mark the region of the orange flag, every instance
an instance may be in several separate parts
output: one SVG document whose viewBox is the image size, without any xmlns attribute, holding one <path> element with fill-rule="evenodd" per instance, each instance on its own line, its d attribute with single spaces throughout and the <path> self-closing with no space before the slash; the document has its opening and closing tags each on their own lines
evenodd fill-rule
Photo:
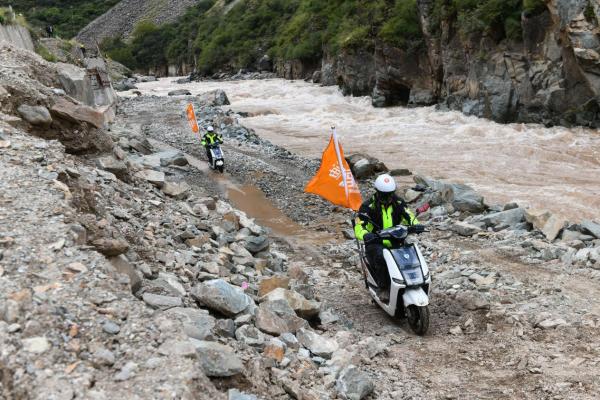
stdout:
<svg viewBox="0 0 600 400">
<path fill-rule="evenodd" d="M 334 129 L 328 146 L 323 154 L 320 168 L 316 175 L 308 184 L 304 192 L 317 194 L 332 203 L 338 205 L 357 211 L 360 207 L 362 203 L 362 198 L 358 186 L 344 157 L 343 150 Z"/>
<path fill-rule="evenodd" d="M 194 133 L 198 133 L 199 129 L 196 118 L 193 105 L 192 103 L 189 103 L 186 110 L 187 118 L 191 128 Z"/>
</svg>

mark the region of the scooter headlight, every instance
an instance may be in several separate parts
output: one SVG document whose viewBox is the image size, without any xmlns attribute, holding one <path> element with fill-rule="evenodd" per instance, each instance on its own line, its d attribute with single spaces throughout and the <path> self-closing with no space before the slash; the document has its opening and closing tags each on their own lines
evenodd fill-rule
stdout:
<svg viewBox="0 0 600 400">
<path fill-rule="evenodd" d="M 221 161 L 217 161 L 216 164 L 218 166 L 222 166 L 223 164 L 223 162 Z"/>
</svg>

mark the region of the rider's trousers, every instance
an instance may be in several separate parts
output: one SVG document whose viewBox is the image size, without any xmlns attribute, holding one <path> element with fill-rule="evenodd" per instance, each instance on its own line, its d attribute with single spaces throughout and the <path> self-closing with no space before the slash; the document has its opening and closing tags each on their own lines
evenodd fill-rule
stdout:
<svg viewBox="0 0 600 400">
<path fill-rule="evenodd" d="M 383 256 L 383 252 L 384 246 L 380 243 L 371 243 L 367 244 L 365 249 L 368 262 L 371 267 L 371 270 L 374 275 L 373 277 L 380 288 L 388 288 L 390 285 L 390 279 L 387 267 L 385 260 Z"/>
</svg>

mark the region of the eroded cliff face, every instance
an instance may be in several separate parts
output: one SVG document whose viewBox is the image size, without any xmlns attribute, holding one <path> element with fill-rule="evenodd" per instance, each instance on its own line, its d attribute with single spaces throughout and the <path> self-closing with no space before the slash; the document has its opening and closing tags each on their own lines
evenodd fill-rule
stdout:
<svg viewBox="0 0 600 400">
<path fill-rule="evenodd" d="M 347 95 L 371 95 L 375 106 L 388 106 L 401 104 L 424 105 L 438 104 L 443 107 L 501 122 L 532 122 L 550 125 L 579 125 L 600 127 L 600 31 L 599 26 L 600 2 L 584 0 L 548 0 L 547 9 L 535 15 L 522 14 L 523 42 L 498 41 L 479 35 L 465 37 L 458 32 L 455 16 L 445 19 L 435 27 L 432 0 L 418 0 L 418 6 L 425 44 L 421 49 L 408 51 L 380 44 L 373 50 L 348 50 L 335 54 L 325 54 L 321 67 L 321 83 L 325 85 L 339 85 Z M 295 60 L 278 63 L 277 72 L 283 77 L 290 79 L 308 78 L 318 69 Z"/>
<path fill-rule="evenodd" d="M 451 23 L 442 28 L 443 32 L 437 43 L 430 36 L 427 41 L 440 49 L 442 76 L 440 84 L 439 100 L 449 108 L 503 122 L 521 121 L 551 124 L 600 126 L 600 117 L 598 103 L 600 71 L 598 16 L 598 4 L 594 9 L 594 19 L 588 14 L 588 0 L 550 0 L 545 11 L 536 16 L 522 15 L 523 43 L 504 42 L 497 44 L 486 38 L 476 41 L 462 38 L 454 31 Z M 420 2 L 420 11 L 426 24 L 429 19 L 428 9 Z M 436 50 L 428 46 L 430 60 L 437 60 Z"/>
</svg>

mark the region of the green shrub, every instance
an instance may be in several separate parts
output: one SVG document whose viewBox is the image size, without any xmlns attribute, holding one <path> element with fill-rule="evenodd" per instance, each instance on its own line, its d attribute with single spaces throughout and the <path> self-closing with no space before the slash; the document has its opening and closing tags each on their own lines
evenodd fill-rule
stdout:
<svg viewBox="0 0 600 400">
<path fill-rule="evenodd" d="M 38 45 L 35 50 L 43 59 L 49 62 L 55 62 L 57 61 L 57 57 L 53 54 L 45 47 L 42 45 Z"/>
</svg>

